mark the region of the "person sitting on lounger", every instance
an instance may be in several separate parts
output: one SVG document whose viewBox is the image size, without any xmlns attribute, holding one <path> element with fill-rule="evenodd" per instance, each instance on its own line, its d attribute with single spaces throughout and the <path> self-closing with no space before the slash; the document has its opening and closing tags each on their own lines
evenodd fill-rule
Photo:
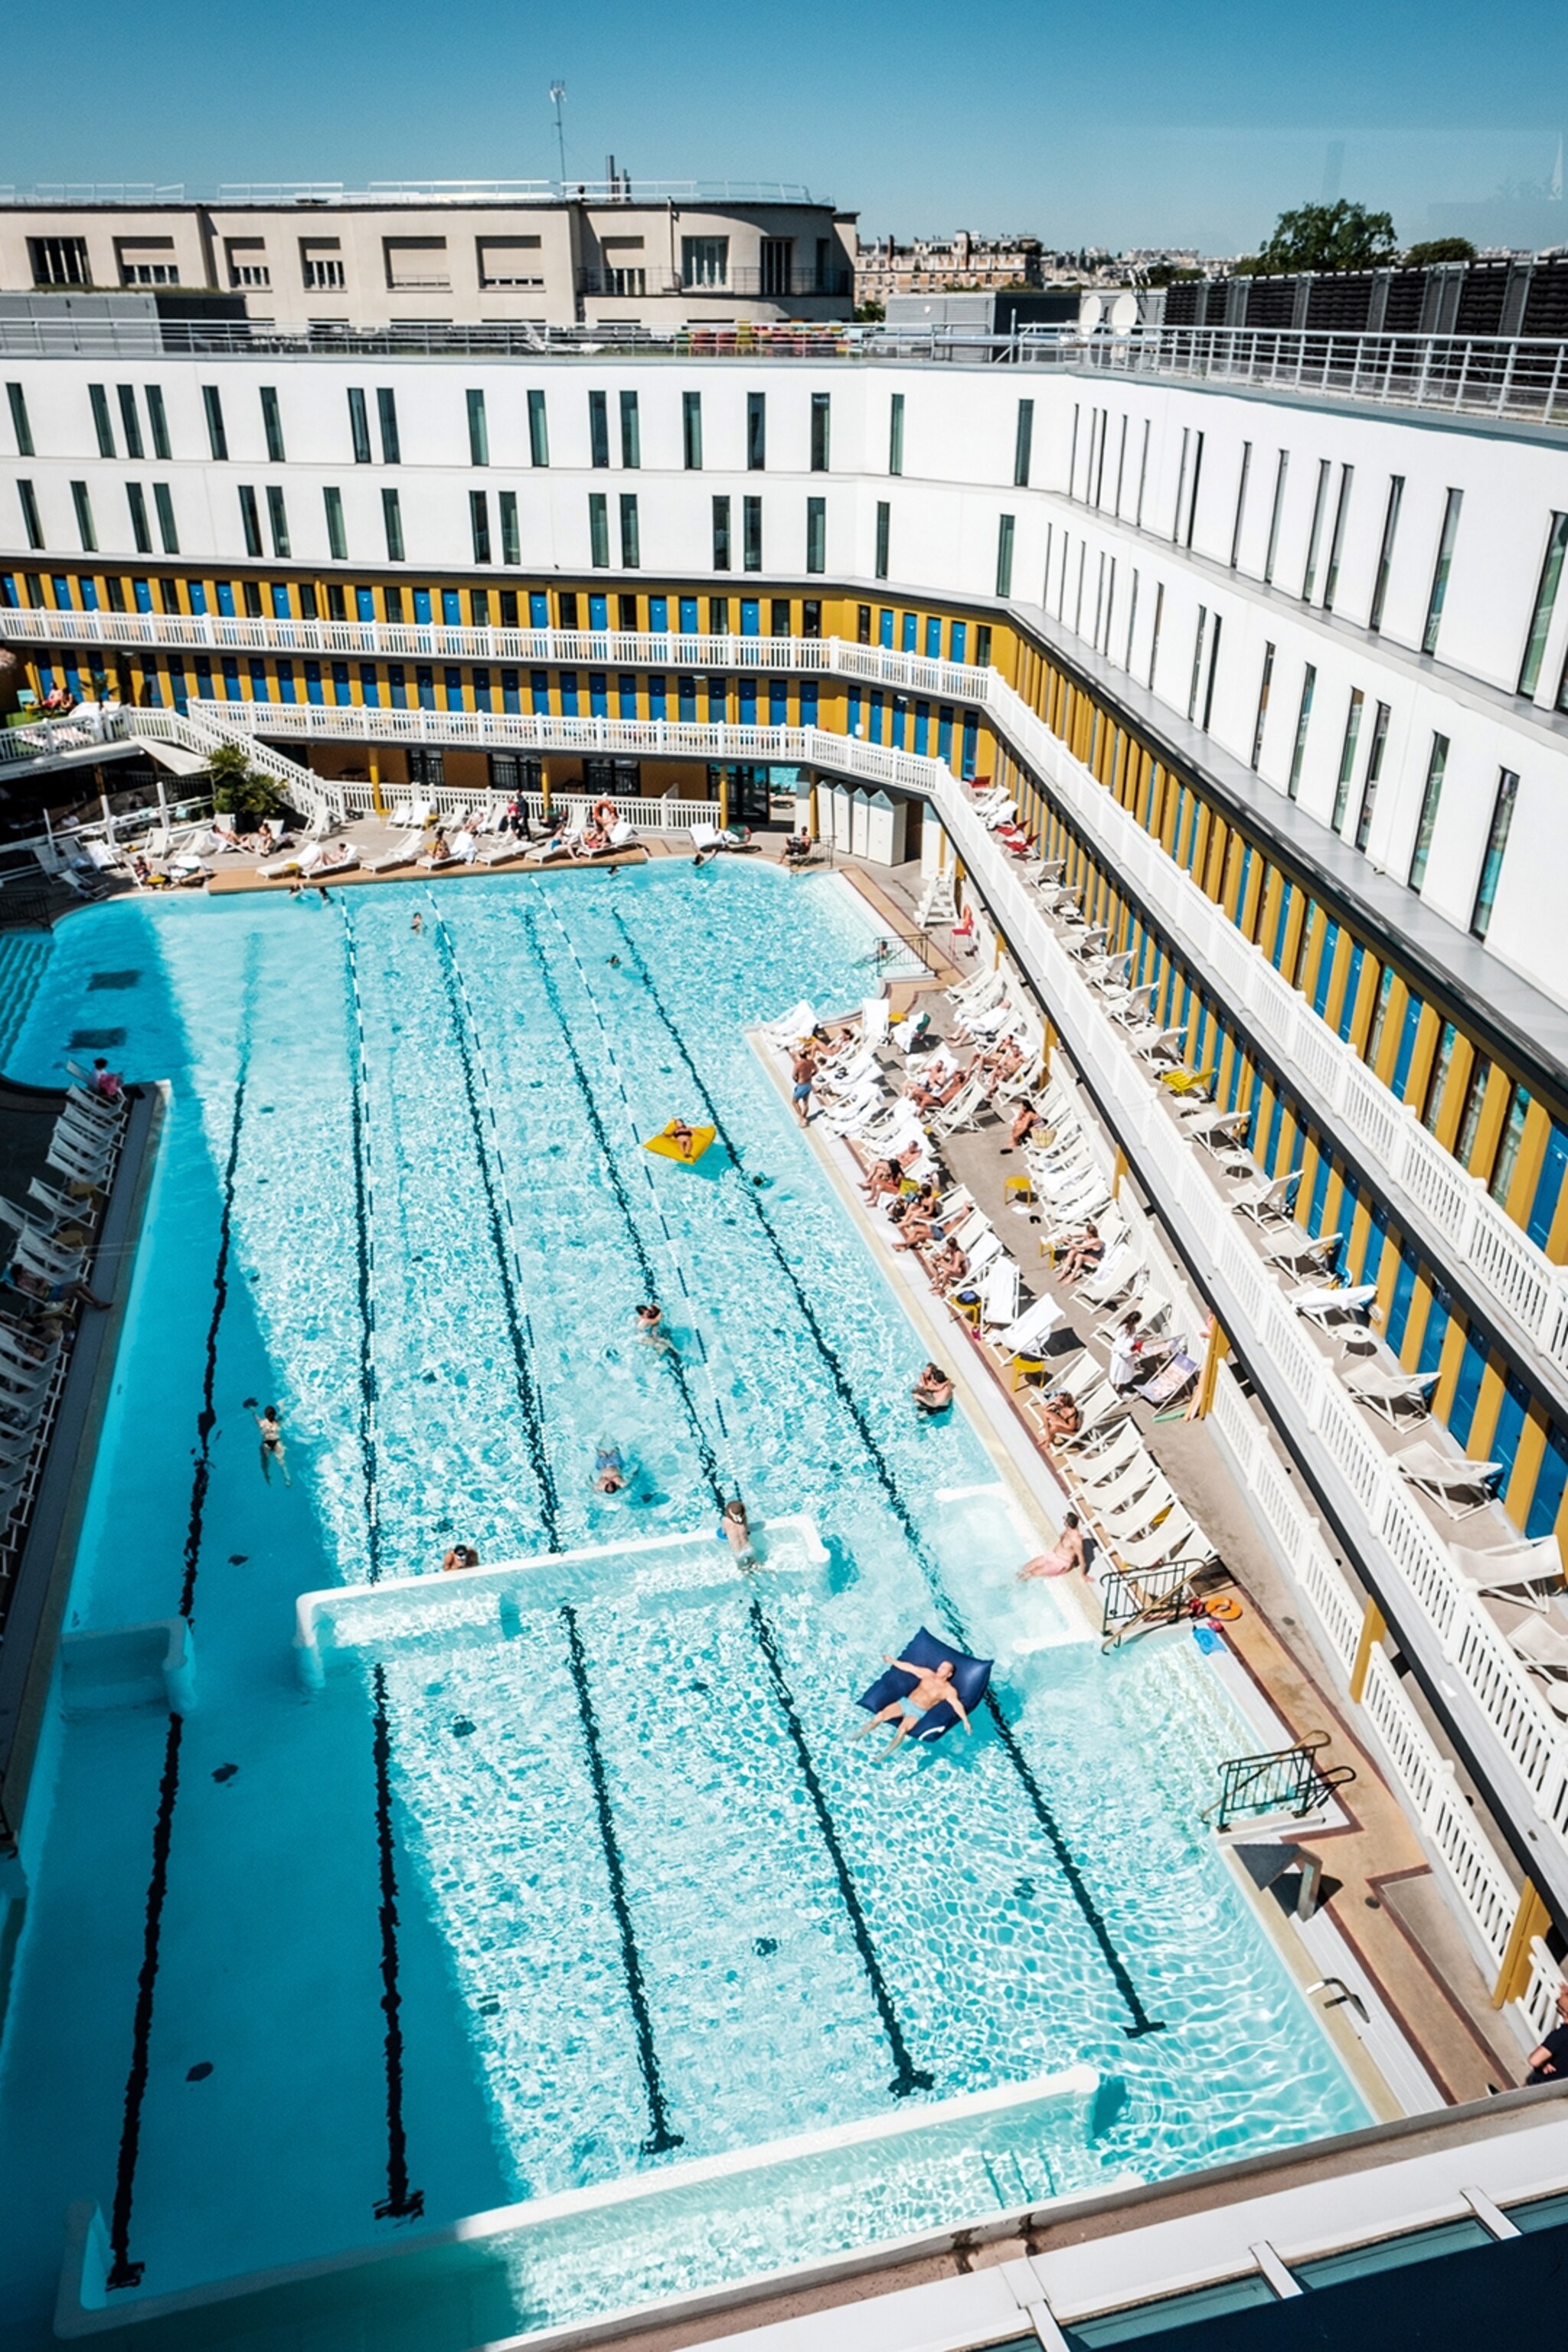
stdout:
<svg viewBox="0 0 1568 2352">
<path fill-rule="evenodd" d="M 928 1263 L 928 1272 L 933 1286 L 940 1290 L 947 1290 L 962 1283 L 968 1276 L 969 1267 L 967 1256 L 955 1240 L 949 1238 L 943 1242 L 942 1248 Z"/>
<path fill-rule="evenodd" d="M 480 1565 L 479 1556 L 475 1547 L 467 1543 L 458 1543 L 448 1549 L 442 1562 L 443 1572 L 449 1572 L 473 1569 Z"/>
<path fill-rule="evenodd" d="M 1016 1108 L 1012 1121 L 1008 1144 L 1000 1148 L 1005 1154 L 1017 1150 L 1033 1135 L 1036 1129 L 1044 1123 L 1038 1111 L 1026 1101 L 1023 1101 Z"/>
<path fill-rule="evenodd" d="M 1559 1985 L 1556 1997 L 1557 2022 L 1545 2035 L 1541 2044 L 1531 2053 L 1528 2061 L 1527 2085 L 1568 2077 L 1568 1984 Z"/>
<path fill-rule="evenodd" d="M 873 1206 L 884 1199 L 898 1196 L 901 1188 L 903 1171 L 899 1160 L 895 1158 L 875 1162 L 861 1183 L 861 1188 L 868 1202 Z"/>
<path fill-rule="evenodd" d="M 810 856 L 814 845 L 810 829 L 803 828 L 797 833 L 791 835 L 786 842 L 784 855 L 786 865 L 795 866 L 804 863 Z"/>
<path fill-rule="evenodd" d="M 124 1095 L 123 1082 L 121 1075 L 110 1068 L 103 1056 L 95 1057 L 89 1082 L 89 1091 L 103 1100 L 117 1107 L 122 1103 Z"/>
<path fill-rule="evenodd" d="M 933 1087 L 925 1087 L 912 1080 L 906 1087 L 906 1095 L 921 1113 L 929 1113 L 946 1107 L 954 1100 L 971 1076 L 973 1065 L 955 1066 Z"/>
<path fill-rule="evenodd" d="M 93 1295 L 84 1280 L 74 1278 L 49 1282 L 27 1270 L 18 1263 L 11 1264 L 5 1280 L 26 1297 L 51 1308 L 62 1308 L 68 1305 L 84 1304 L 101 1310 L 107 1308 L 110 1303 Z"/>
<path fill-rule="evenodd" d="M 916 1194 L 906 1199 L 894 1213 L 893 1220 L 900 1226 L 900 1238 L 892 1245 L 898 1251 L 919 1250 L 934 1239 L 942 1239 L 944 1230 L 938 1221 L 937 1213 L 940 1207 L 940 1192 L 936 1182 L 928 1180 Z"/>
<path fill-rule="evenodd" d="M 1087 1573 L 1088 1561 L 1079 1513 L 1069 1510 L 1065 1516 L 1057 1543 L 1049 1551 L 1037 1555 L 1026 1563 L 1018 1572 L 1019 1580 L 1055 1577 L 1079 1570 Z"/>
<path fill-rule="evenodd" d="M 1081 1416 L 1077 1402 L 1068 1391 L 1053 1391 L 1044 1399 L 1041 1408 L 1041 1435 L 1048 1447 L 1077 1434 L 1081 1425 Z"/>
<path fill-rule="evenodd" d="M 1100 1265 L 1103 1257 L 1105 1244 L 1091 1219 L 1087 1222 L 1082 1233 L 1068 1247 L 1058 1270 L 1059 1277 L 1064 1283 L 1075 1283 Z"/>
<path fill-rule="evenodd" d="M 910 1733 L 919 1728 L 925 1715 L 942 1704 L 951 1706 L 968 1734 L 973 1735 L 973 1725 L 954 1686 L 952 1661 L 945 1659 L 933 1670 L 884 1654 L 885 1663 L 916 1677 L 915 1687 L 904 1696 L 894 1700 L 877 1713 L 855 1736 L 864 1737 L 881 1724 L 899 1718 L 899 1729 L 878 1762 L 887 1760 Z"/>
<path fill-rule="evenodd" d="M 953 1382 L 942 1368 L 932 1362 L 927 1362 L 913 1386 L 910 1393 L 919 1411 L 927 1415 L 941 1413 L 952 1404 L 953 1397 Z"/>
</svg>

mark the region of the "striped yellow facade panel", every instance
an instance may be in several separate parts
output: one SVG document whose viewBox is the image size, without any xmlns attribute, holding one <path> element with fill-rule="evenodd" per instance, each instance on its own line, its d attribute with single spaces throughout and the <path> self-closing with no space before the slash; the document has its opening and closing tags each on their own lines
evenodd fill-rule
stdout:
<svg viewBox="0 0 1568 2352">
<path fill-rule="evenodd" d="M 1432 1410 L 1436 1417 L 1446 1422 L 1452 1409 L 1456 1389 L 1466 1349 L 1468 1333 L 1463 1321 L 1458 1317 L 1453 1317 L 1446 1332 L 1438 1365 L 1439 1378 L 1432 1397 Z"/>
<path fill-rule="evenodd" d="M 1497 1426 L 1499 1412 L 1505 1394 L 1503 1370 L 1499 1359 L 1493 1357 L 1489 1360 L 1480 1382 L 1475 1411 L 1467 1442 L 1467 1451 L 1471 1458 L 1486 1458 Z"/>
<path fill-rule="evenodd" d="M 1419 1360 L 1426 1335 L 1433 1297 L 1433 1286 L 1424 1272 L 1416 1276 L 1411 1296 L 1405 1327 L 1398 1352 L 1399 1361 L 1405 1370 L 1413 1370 Z"/>
<path fill-rule="evenodd" d="M 1506 1073 L 1494 1064 L 1488 1074 L 1484 1100 L 1468 1163 L 1470 1171 L 1485 1178 L 1489 1174 L 1497 1156 L 1502 1127 L 1512 1088 Z"/>
<path fill-rule="evenodd" d="M 1512 1221 L 1521 1226 L 1527 1224 L 1541 1176 L 1551 1131 L 1551 1118 L 1542 1104 L 1532 1101 L 1525 1116 L 1520 1148 L 1508 1191 L 1504 1210 Z"/>
<path fill-rule="evenodd" d="M 1515 1526 L 1522 1528 L 1527 1521 L 1537 1479 L 1545 1454 L 1546 1422 L 1541 1408 L 1532 1406 L 1527 1414 L 1516 1448 L 1513 1465 L 1501 1496 L 1505 1513 Z"/>
</svg>

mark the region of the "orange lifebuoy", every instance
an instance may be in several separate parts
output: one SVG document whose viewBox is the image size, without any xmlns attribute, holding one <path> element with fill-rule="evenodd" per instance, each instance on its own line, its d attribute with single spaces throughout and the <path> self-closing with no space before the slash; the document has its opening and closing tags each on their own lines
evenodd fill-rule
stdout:
<svg viewBox="0 0 1568 2352">
<path fill-rule="evenodd" d="M 619 814 L 614 800 L 602 798 L 594 803 L 593 823 L 607 835 L 614 831 L 619 821 Z"/>
<path fill-rule="evenodd" d="M 1220 1597 L 1205 1603 L 1202 1613 L 1212 1621 L 1225 1622 L 1234 1622 L 1243 1615 L 1242 1604 L 1233 1597 Z"/>
</svg>

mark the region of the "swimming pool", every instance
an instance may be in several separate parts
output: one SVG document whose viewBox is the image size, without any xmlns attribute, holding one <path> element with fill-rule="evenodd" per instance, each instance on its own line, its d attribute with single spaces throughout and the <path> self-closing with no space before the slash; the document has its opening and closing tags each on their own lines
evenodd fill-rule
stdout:
<svg viewBox="0 0 1568 2352">
<path fill-rule="evenodd" d="M 190 1619 L 197 1705 L 71 1710 L 50 1726 L 50 1796 L 27 1819 L 28 1901 L 0 2079 L 0 2207 L 14 2218 L 10 2308 L 47 2308 L 67 2202 L 99 2200 L 123 2302 L 532 2200 L 552 2218 L 508 2257 L 510 2326 L 540 2325 L 1134 2172 L 1145 2178 L 1358 2125 L 1366 2111 L 1226 1876 L 1199 1821 L 1217 1758 L 1254 1741 L 1191 1642 L 1163 1637 L 1104 1661 L 1058 1594 L 1013 1579 L 1028 1538 L 974 1429 L 917 1421 L 906 1392 L 924 1349 L 743 1033 L 801 995 L 847 1005 L 868 992 L 875 928 L 842 878 L 670 864 L 638 872 L 343 892 L 332 906 L 265 898 L 91 908 L 61 928 L 11 1062 L 16 1076 L 51 1083 L 71 1038 L 122 1027 L 113 1058 L 174 1088 L 71 1596 L 72 1631 Z M 921 1622 L 997 1659 L 998 1707 L 933 1752 L 874 1766 L 849 1700 Z M 763 2197 L 743 2173 L 682 2187 L 679 2167 L 1088 2067 L 1103 2078 L 1092 2102 L 889 2140 L 875 2162 L 804 2158 Z M 297 1594 L 425 1575 L 459 1537 L 490 1561 L 608 1546 L 601 1571 L 540 1569 L 496 1618 L 433 1586 L 429 1607 L 379 1595 L 310 1692 L 289 1649 Z M 808 1518 L 758 1577 L 740 1577 L 712 1534 L 719 1496 L 738 1481 L 755 1517 Z M 721 1143 L 690 1171 L 638 1149 L 673 1113 L 716 1121 Z M 292 1484 L 263 1476 L 254 1414 L 279 1402 Z M 679 1344 L 672 1360 L 637 1342 L 633 1309 L 654 1290 Z M 637 1469 L 629 1496 L 593 1493 L 595 1453 L 612 1442 Z M 594 2199 L 664 2168 L 671 2188 L 625 2211 Z"/>
</svg>

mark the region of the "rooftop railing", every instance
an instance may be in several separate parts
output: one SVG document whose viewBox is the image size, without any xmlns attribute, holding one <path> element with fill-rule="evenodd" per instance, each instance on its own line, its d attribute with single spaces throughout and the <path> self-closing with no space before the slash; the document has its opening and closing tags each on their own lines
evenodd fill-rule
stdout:
<svg viewBox="0 0 1568 2352">
<path fill-rule="evenodd" d="M 763 181 L 638 180 L 618 176 L 612 180 L 487 180 L 370 182 L 358 190 L 340 182 L 238 183 L 203 186 L 184 184 L 80 183 L 39 184 L 26 189 L 0 185 L 0 206 L 38 208 L 88 205 L 207 205 L 220 209 L 232 205 L 272 206 L 282 205 L 364 205 L 565 202 L 634 204 L 666 201 L 785 204 L 817 206 L 831 201 L 815 196 L 805 184 Z"/>
</svg>

